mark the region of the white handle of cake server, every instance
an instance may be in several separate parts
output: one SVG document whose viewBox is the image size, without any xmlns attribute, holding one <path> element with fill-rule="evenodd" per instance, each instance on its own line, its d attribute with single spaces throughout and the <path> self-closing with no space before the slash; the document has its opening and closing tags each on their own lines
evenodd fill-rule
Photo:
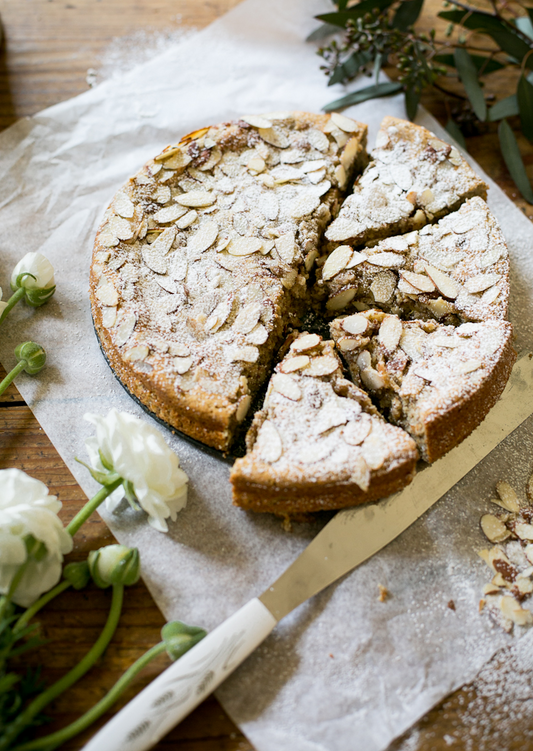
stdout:
<svg viewBox="0 0 533 751">
<path fill-rule="evenodd" d="M 277 622 L 275 618 L 259 599 L 255 598 L 246 604 L 168 668 L 133 699 L 89 741 L 82 751 L 144 751 L 151 748 L 210 694 L 256 649 L 272 631 Z"/>
</svg>

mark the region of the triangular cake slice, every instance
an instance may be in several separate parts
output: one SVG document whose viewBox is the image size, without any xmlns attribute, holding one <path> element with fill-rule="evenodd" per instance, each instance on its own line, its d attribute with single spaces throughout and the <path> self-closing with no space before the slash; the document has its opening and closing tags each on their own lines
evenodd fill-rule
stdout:
<svg viewBox="0 0 533 751">
<path fill-rule="evenodd" d="M 275 350 L 279 347 L 287 327 L 304 305 L 307 274 L 314 261 L 325 226 L 338 211 L 344 188 L 354 173 L 366 166 L 366 126 L 349 119 L 298 112 L 243 116 L 238 120 L 197 130 L 155 157 L 115 195 L 96 237 L 91 274 L 91 299 L 95 327 L 107 359 L 123 385 L 159 418 L 192 437 L 221 450 L 228 450 L 238 424 L 243 420 L 254 395 L 267 376 Z"/>
<path fill-rule="evenodd" d="M 345 199 L 339 215 L 326 231 L 326 238 L 332 242 L 360 246 L 379 239 L 417 229 L 458 208 L 467 199 L 474 196 L 486 197 L 487 185 L 473 171 L 456 148 L 439 139 L 427 129 L 393 117 L 387 117 L 383 120 L 369 165 L 354 186 L 353 193 Z"/>
<path fill-rule="evenodd" d="M 270 381 L 262 410 L 256 414 L 247 438 L 248 453 L 236 461 L 231 474 L 234 503 L 246 509 L 286 516 L 351 506 L 386 496 L 409 484 L 414 474 L 418 455 L 414 441 L 401 429 L 386 423 L 363 391 L 344 378 L 341 363 L 331 341 L 324 341 L 316 334 L 301 333 L 291 344 L 287 354 L 277 367 Z"/>
<path fill-rule="evenodd" d="M 326 308 L 330 314 L 377 306 L 406 318 L 433 318 L 449 324 L 507 318 L 509 294 L 509 263 L 507 246 L 497 222 L 483 199 L 476 197 L 466 201 L 459 211 L 448 215 L 435 224 L 427 225 L 420 230 L 382 240 L 374 246 L 355 251 L 348 245 L 339 246 L 325 261 L 317 273 L 317 291 L 327 299 Z"/>
<path fill-rule="evenodd" d="M 442 325 L 434 321 L 403 321 L 380 310 L 370 310 L 334 320 L 330 325 L 331 334 L 346 360 L 355 383 L 366 389 L 387 419 L 406 430 L 414 439 L 424 460 L 433 462 L 462 441 L 476 428 L 499 398 L 509 377 L 515 358 L 512 342 L 512 326 L 508 321 L 494 320 L 478 323 L 466 323 L 457 327 Z"/>
</svg>

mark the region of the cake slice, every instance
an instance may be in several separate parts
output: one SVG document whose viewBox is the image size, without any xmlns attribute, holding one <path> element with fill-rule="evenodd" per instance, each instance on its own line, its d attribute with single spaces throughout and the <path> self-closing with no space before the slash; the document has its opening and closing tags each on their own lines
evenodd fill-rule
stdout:
<svg viewBox="0 0 533 751">
<path fill-rule="evenodd" d="M 473 171 L 456 148 L 439 139 L 427 129 L 393 117 L 386 117 L 382 122 L 370 163 L 355 185 L 352 194 L 345 199 L 339 215 L 326 231 L 326 238 L 333 243 L 347 243 L 356 247 L 382 238 L 416 229 L 457 209 L 467 199 L 474 196 L 486 197 L 487 185 Z"/>
<path fill-rule="evenodd" d="M 459 211 L 449 214 L 433 225 L 427 225 L 420 230 L 382 240 L 373 246 L 355 252 L 349 245 L 339 246 L 325 261 L 317 273 L 317 290 L 327 299 L 326 309 L 331 313 L 378 306 L 403 318 L 433 318 L 449 324 L 493 319 L 506 319 L 509 299 L 509 263 L 507 246 L 497 222 L 483 199 L 475 197 L 466 201 Z"/>
<path fill-rule="evenodd" d="M 412 480 L 418 455 L 414 441 L 401 429 L 386 423 L 363 391 L 344 378 L 341 363 L 331 341 L 324 341 L 316 334 L 301 333 L 291 344 L 288 353 L 277 367 L 270 381 L 262 410 L 256 414 L 247 438 L 248 454 L 235 462 L 230 478 L 233 485 L 233 500 L 236 505 L 259 512 L 269 512 L 285 517 L 305 513 L 351 506 L 386 496 L 402 488 Z"/>
<path fill-rule="evenodd" d="M 432 463 L 462 441 L 478 426 L 499 398 L 509 377 L 515 358 L 512 342 L 512 328 L 510 322 L 499 320 L 462 324 L 456 328 L 431 321 L 405 321 L 379 310 L 370 310 L 332 321 L 330 327 L 332 336 L 347 362 L 354 383 L 368 390 L 374 402 L 387 419 L 407 431 L 415 440 L 422 458 Z"/>
<path fill-rule="evenodd" d="M 238 120 L 197 130 L 155 157 L 115 195 L 97 234 L 91 271 L 91 299 L 94 324 L 105 355 L 122 384 L 156 416 L 186 434 L 220 450 L 227 450 L 255 395 L 268 374 L 273 356 L 283 338 L 287 327 L 304 306 L 307 275 L 315 260 L 324 228 L 338 210 L 343 192 L 351 176 L 366 165 L 366 126 L 344 117 L 299 112 L 244 116 Z"/>
</svg>

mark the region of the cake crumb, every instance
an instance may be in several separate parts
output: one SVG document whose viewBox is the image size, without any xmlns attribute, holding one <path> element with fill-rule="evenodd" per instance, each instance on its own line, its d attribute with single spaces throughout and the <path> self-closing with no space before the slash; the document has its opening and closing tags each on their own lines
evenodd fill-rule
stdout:
<svg viewBox="0 0 533 751">
<path fill-rule="evenodd" d="M 379 596 L 378 598 L 380 602 L 384 602 L 391 597 L 389 590 L 384 586 L 380 584 L 378 584 L 379 592 Z"/>
<path fill-rule="evenodd" d="M 456 611 L 456 607 L 454 602 L 455 601 L 451 600 L 447 603 L 447 607 L 451 610 L 455 612 Z"/>
</svg>

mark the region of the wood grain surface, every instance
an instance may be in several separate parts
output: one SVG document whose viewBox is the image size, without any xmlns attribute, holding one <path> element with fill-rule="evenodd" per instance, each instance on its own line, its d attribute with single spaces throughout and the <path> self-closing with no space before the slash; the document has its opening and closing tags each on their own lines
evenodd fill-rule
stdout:
<svg viewBox="0 0 533 751">
<path fill-rule="evenodd" d="M 205 26 L 237 4 L 238 0 L 9 0 L 0 0 L 0 14 L 4 29 L 4 43 L 0 56 L 0 128 L 5 128 L 17 120 L 87 90 L 87 71 L 96 82 L 142 59 L 150 52 L 180 38 L 181 31 Z M 394 744 L 389 751 L 442 751 L 451 747 L 456 750 L 523 751 L 533 748 L 533 710 L 522 703 L 520 712 L 508 704 L 504 687 L 498 693 L 483 674 L 476 682 L 451 695 Z M 164 619 L 142 582 L 128 589 L 121 622 L 108 650 L 87 676 L 50 706 L 48 733 L 68 724 L 99 700 L 128 666 L 159 639 Z M 63 503 L 62 519 L 67 522 L 85 502 L 85 496 L 13 385 L 0 399 L 0 467 L 17 467 L 44 482 Z M 31 657 L 33 664 L 44 663 L 44 680 L 52 682 L 78 661 L 94 642 L 106 618 L 111 594 L 91 586 L 81 592 L 69 592 L 52 603 L 39 617 L 47 646 Z M 252 746 L 229 719 L 215 699 L 209 699 L 156 747 L 184 751 L 251 751 Z M 520 199 L 499 154 L 495 125 L 485 125 L 467 139 L 468 148 L 480 165 L 532 219 L 533 208 Z M 85 559 L 88 551 L 113 541 L 112 535 L 98 516 L 85 525 L 75 539 L 75 549 L 69 560 Z M 119 704 L 126 702 L 169 663 L 162 657 L 140 675 Z M 449 115 L 450 103 L 432 94 L 423 102 L 444 123 Z M 440 2 L 429 0 L 422 22 L 429 29 L 435 24 Z M 533 677 L 514 665 L 512 676 L 520 677 L 526 696 L 533 696 Z M 503 653 L 494 658 L 495 670 L 507 675 L 512 655 Z M 520 137 L 529 175 L 533 177 L 533 146 Z M 511 80 L 508 73 L 490 81 L 494 94 L 507 89 Z M 79 749 L 94 732 L 95 727 L 65 745 L 65 749 Z M 354 742 L 353 751 L 364 751 Z"/>
</svg>

